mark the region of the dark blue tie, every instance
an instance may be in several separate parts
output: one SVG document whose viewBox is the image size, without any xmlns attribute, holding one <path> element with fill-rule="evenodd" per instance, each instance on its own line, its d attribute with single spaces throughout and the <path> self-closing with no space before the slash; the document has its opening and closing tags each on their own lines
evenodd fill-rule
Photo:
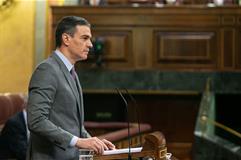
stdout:
<svg viewBox="0 0 241 160">
<path fill-rule="evenodd" d="M 78 81 L 76 76 L 77 74 L 74 67 L 73 67 L 70 72 L 73 79 L 74 79 L 78 92 L 79 92 L 79 88 L 78 84 L 77 80 Z"/>
<path fill-rule="evenodd" d="M 73 79 L 76 80 L 76 75 L 75 68 L 73 67 L 70 72 L 72 76 Z"/>
</svg>

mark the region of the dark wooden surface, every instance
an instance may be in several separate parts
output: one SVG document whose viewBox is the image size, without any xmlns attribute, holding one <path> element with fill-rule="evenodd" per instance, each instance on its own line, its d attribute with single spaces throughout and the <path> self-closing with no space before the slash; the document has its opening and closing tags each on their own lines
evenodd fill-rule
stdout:
<svg viewBox="0 0 241 160">
<path fill-rule="evenodd" d="M 182 95 L 181 93 L 175 94 L 135 94 L 132 93 L 137 102 L 137 106 L 131 101 L 127 98 L 128 102 L 129 116 L 131 122 L 137 122 L 139 117 L 141 123 L 147 123 L 151 125 L 153 131 L 161 131 L 165 135 L 167 142 L 167 147 L 168 151 L 180 159 L 185 160 L 189 157 L 191 157 L 191 150 L 194 137 L 193 133 L 194 131 L 196 118 L 198 110 L 201 97 L 199 94 L 189 93 L 188 95 L 187 93 Z M 120 120 L 125 121 L 126 114 L 125 109 L 120 99 L 116 94 L 112 93 L 108 94 L 90 93 L 84 93 L 85 113 L 85 119 L 91 121 L 116 121 Z M 101 117 L 97 115 L 112 115 L 108 117 Z M 125 98 L 128 96 L 124 94 Z M 120 119 L 121 116 L 124 119 Z"/>
<path fill-rule="evenodd" d="M 105 39 L 105 46 L 103 56 L 103 68 L 120 69 L 148 69 L 171 70 L 209 70 L 220 71 L 241 70 L 241 45 L 239 45 L 241 34 L 241 8 L 237 6 L 213 7 L 208 7 L 205 5 L 182 5 L 180 6 L 165 6 L 160 8 L 156 7 L 107 7 L 52 7 L 52 31 L 49 32 L 52 34 L 58 20 L 62 17 L 68 15 L 73 15 L 85 17 L 92 25 L 93 37 L 101 37 Z M 81 67 L 89 67 L 93 66 L 94 58 L 90 58 L 87 62 L 81 63 Z M 53 49 L 54 44 L 51 44 L 51 49 Z"/>
</svg>

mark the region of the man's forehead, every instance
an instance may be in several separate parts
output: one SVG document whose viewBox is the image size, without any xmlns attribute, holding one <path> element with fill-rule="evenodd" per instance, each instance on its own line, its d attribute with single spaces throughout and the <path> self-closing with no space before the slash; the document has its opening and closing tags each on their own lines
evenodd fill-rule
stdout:
<svg viewBox="0 0 241 160">
<path fill-rule="evenodd" d="M 83 25 L 77 25 L 76 28 L 78 33 L 81 35 L 91 36 L 91 31 L 89 26 Z"/>
</svg>

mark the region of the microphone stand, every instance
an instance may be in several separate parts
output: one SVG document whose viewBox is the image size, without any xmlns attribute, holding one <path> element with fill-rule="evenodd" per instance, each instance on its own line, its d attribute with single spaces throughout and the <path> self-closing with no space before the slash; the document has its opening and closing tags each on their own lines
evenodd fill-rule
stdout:
<svg viewBox="0 0 241 160">
<path fill-rule="evenodd" d="M 139 135 L 140 145 L 142 146 L 141 130 L 140 127 L 140 114 L 138 108 L 137 102 L 134 98 L 125 87 L 124 89 L 130 98 L 133 103 L 134 103 L 136 112 L 137 113 L 137 117 L 138 129 Z"/>
<path fill-rule="evenodd" d="M 131 145 L 130 130 L 130 124 L 129 119 L 128 108 L 128 104 L 126 100 L 118 88 L 116 88 L 117 92 L 121 97 L 125 104 L 126 112 L 127 116 L 127 120 L 128 134 L 128 150 L 129 148 L 128 155 L 128 160 L 129 160 L 133 159 L 131 157 Z"/>
</svg>

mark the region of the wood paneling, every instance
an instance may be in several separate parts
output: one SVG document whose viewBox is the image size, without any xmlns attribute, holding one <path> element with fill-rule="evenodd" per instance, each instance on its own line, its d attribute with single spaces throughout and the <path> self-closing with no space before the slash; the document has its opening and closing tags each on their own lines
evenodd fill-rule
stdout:
<svg viewBox="0 0 241 160">
<path fill-rule="evenodd" d="M 174 154 L 177 158 L 183 159 L 191 156 L 191 151 L 192 145 L 194 138 L 194 133 L 195 123 L 198 111 L 201 95 L 196 93 L 163 93 L 146 93 L 139 94 L 132 94 L 137 103 L 135 103 L 130 99 L 128 95 L 123 94 L 126 99 L 127 99 L 128 107 L 129 118 L 131 122 L 138 122 L 138 118 L 141 123 L 147 123 L 151 125 L 153 131 L 159 131 L 163 132 L 165 136 L 167 141 L 168 151 Z M 96 113 L 101 111 L 106 113 L 109 112 L 113 116 L 108 117 L 107 121 L 116 121 L 120 120 L 125 121 L 126 119 L 126 110 L 125 105 L 120 97 L 114 93 L 84 93 L 85 103 L 85 119 L 89 121 L 102 121 L 107 117 L 99 117 Z"/>
<path fill-rule="evenodd" d="M 221 35 L 222 41 L 220 42 L 224 43 L 220 45 L 223 46 L 222 55 L 222 64 L 221 66 L 225 69 L 235 69 L 235 31 L 236 33 L 235 29 L 231 28 L 225 28 L 221 29 Z"/>
<path fill-rule="evenodd" d="M 217 50 L 215 50 L 217 45 L 215 43 L 217 40 L 215 32 L 191 32 L 192 29 L 188 29 L 191 31 L 177 31 L 173 32 L 163 31 L 157 31 L 155 34 L 156 40 L 154 41 L 158 44 L 153 48 L 156 50 L 154 58 L 154 65 L 159 68 L 162 68 L 166 66 L 174 68 L 178 66 L 182 66 L 186 65 L 188 67 L 192 67 L 192 68 L 200 66 L 200 67 L 209 67 L 215 69 L 217 65 Z"/>
<path fill-rule="evenodd" d="M 241 38 L 241 28 L 240 30 L 241 26 L 240 25 L 240 28 L 238 29 L 237 30 L 235 38 L 236 39 L 235 46 L 236 44 L 235 49 L 236 49 L 235 56 L 235 68 L 239 70 L 241 69 L 241 44 L 240 46 Z"/>
<path fill-rule="evenodd" d="M 200 5 L 192 5 L 184 6 L 165 6 L 161 8 L 152 6 L 146 7 L 143 6 L 139 7 L 122 6 L 114 7 L 107 6 L 103 7 L 52 7 L 53 25 L 53 30 L 58 20 L 64 16 L 69 15 L 73 15 L 85 17 L 92 25 L 93 36 L 106 38 L 105 49 L 103 56 L 103 68 L 112 69 L 126 69 L 130 70 L 137 69 L 179 70 L 209 70 L 213 71 L 236 70 L 241 71 L 241 49 L 239 44 L 240 40 L 241 12 L 241 8 L 236 6 L 214 7 L 208 7 Z M 82 63 L 87 67 L 94 66 L 89 63 Z"/>
<path fill-rule="evenodd" d="M 133 103 L 130 99 L 127 98 L 128 104 L 128 108 L 131 122 L 137 122 L 139 117 L 141 123 L 149 123 L 152 127 L 153 130 L 159 130 L 163 132 L 166 136 L 169 142 L 192 142 L 193 138 L 193 134 L 195 123 L 200 101 L 201 96 L 197 93 L 193 94 L 172 94 L 135 94 L 133 95 L 136 100 L 137 104 Z M 107 94 L 91 93 L 84 93 L 85 105 L 85 117 L 86 121 L 126 121 L 125 113 L 126 115 L 125 105 L 122 101 L 119 96 L 114 93 Z M 108 117 L 98 115 L 99 112 L 103 113 L 107 113 L 112 116 L 106 116 Z M 100 108 L 99 102 L 103 103 Z M 129 97 L 128 96 L 124 94 L 125 97 Z"/>
<path fill-rule="evenodd" d="M 107 68 L 121 68 L 119 67 L 129 68 L 134 66 L 132 50 L 132 31 L 129 29 L 118 28 L 108 27 L 103 28 L 93 27 L 93 37 L 100 37 L 103 39 L 105 46 L 104 44 L 104 49 L 102 59 L 102 65 Z M 90 57 L 87 63 L 92 63 L 94 58 L 92 55 L 93 59 Z"/>
</svg>

